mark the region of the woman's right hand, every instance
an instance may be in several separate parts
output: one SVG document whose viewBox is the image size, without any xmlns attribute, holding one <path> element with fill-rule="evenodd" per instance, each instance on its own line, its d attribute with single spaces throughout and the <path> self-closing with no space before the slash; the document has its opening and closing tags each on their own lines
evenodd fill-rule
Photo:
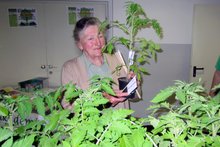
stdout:
<svg viewBox="0 0 220 147">
<path fill-rule="evenodd" d="M 127 92 L 123 92 L 120 90 L 115 90 L 116 96 L 109 95 L 109 94 L 105 92 L 104 91 L 103 96 L 109 100 L 112 104 L 113 107 L 117 105 L 118 103 L 123 102 L 126 100 L 126 96 L 128 96 L 128 93 Z"/>
</svg>

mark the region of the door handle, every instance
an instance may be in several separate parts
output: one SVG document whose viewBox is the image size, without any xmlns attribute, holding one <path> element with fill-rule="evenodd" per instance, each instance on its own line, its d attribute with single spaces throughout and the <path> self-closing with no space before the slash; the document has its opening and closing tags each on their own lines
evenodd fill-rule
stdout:
<svg viewBox="0 0 220 147">
<path fill-rule="evenodd" d="M 57 68 L 56 66 L 52 65 L 48 65 L 49 70 L 50 69 Z"/>
<path fill-rule="evenodd" d="M 204 70 L 204 68 L 203 67 L 199 67 L 193 66 L 193 77 L 196 77 L 197 70 Z"/>
<path fill-rule="evenodd" d="M 49 69 L 58 68 L 56 66 L 50 65 L 41 65 L 41 69 L 47 69 L 45 68 Z"/>
<path fill-rule="evenodd" d="M 41 69 L 45 69 L 46 67 L 46 65 L 41 65 Z"/>
</svg>

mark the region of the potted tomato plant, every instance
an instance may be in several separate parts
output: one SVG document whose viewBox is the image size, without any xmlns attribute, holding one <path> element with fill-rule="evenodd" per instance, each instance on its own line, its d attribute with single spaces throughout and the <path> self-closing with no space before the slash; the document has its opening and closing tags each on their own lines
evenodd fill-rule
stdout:
<svg viewBox="0 0 220 147">
<path fill-rule="evenodd" d="M 149 64 L 152 57 L 156 62 L 157 60 L 157 53 L 161 52 L 162 51 L 159 44 L 155 43 L 155 42 L 144 37 L 140 37 L 139 38 L 138 33 L 146 29 L 153 29 L 156 33 L 159 38 L 163 38 L 162 29 L 160 25 L 156 19 L 152 19 L 147 16 L 144 10 L 141 5 L 133 2 L 127 2 L 126 5 L 126 18 L 125 22 L 121 22 L 117 21 L 110 22 L 104 21 L 101 26 L 101 29 L 112 28 L 116 28 L 121 30 L 124 34 L 124 36 L 114 36 L 111 38 L 103 49 L 104 52 L 107 52 L 111 54 L 115 52 L 116 45 L 120 44 L 124 46 L 129 51 L 128 61 L 127 65 L 122 58 L 122 64 L 117 66 L 120 68 L 116 68 L 116 70 L 120 70 L 125 65 L 129 73 L 129 71 L 133 71 L 137 77 L 137 79 L 141 81 L 143 73 L 144 74 L 149 74 L 149 73 L 146 67 L 144 67 L 145 63 Z M 121 77 L 119 83 L 124 83 L 130 81 L 125 77 Z M 123 86 L 120 86 L 121 89 L 123 89 Z M 121 54 L 118 51 L 117 54 Z"/>
</svg>

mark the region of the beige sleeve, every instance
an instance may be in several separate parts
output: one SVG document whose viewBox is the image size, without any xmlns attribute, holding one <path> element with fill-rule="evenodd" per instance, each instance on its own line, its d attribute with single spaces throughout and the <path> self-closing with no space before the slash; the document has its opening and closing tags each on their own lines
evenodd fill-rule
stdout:
<svg viewBox="0 0 220 147">
<path fill-rule="evenodd" d="M 62 68 L 61 79 L 62 85 L 64 85 L 70 83 L 71 83 L 75 84 L 82 89 L 86 89 L 89 85 L 87 71 L 84 64 L 83 64 L 79 58 L 75 58 L 70 60 L 66 62 L 65 62 Z M 73 104 L 68 103 L 65 99 L 66 98 L 63 98 L 61 103 L 64 108 L 72 109 L 73 108 Z"/>
<path fill-rule="evenodd" d="M 71 65 L 71 62 L 67 62 L 63 65 L 61 75 L 61 81 L 62 85 L 69 84 L 67 83 L 73 82 L 71 83 L 76 83 L 76 78 L 75 80 L 74 75 L 76 75 L 74 69 L 70 67 L 74 65 Z"/>
<path fill-rule="evenodd" d="M 74 68 L 74 64 L 73 60 L 72 60 L 65 62 L 62 68 L 61 77 L 61 81 L 62 85 L 67 85 L 65 84 L 71 83 L 75 84 L 77 83 L 76 78 L 76 74 Z M 73 109 L 73 105 L 75 104 L 71 104 L 65 100 L 65 99 L 63 96 L 61 103 L 61 104 L 63 108 L 72 110 Z"/>
</svg>

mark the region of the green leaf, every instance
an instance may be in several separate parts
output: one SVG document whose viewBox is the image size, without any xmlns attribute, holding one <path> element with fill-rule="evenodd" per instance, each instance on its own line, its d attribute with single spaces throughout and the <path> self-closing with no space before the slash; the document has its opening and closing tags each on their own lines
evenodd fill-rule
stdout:
<svg viewBox="0 0 220 147">
<path fill-rule="evenodd" d="M 112 54 L 114 50 L 114 46 L 111 42 L 110 45 L 109 43 L 107 47 L 106 45 L 107 51 L 110 55 L 111 54 Z"/>
<path fill-rule="evenodd" d="M 125 34 L 129 34 L 130 32 L 129 33 L 129 28 L 124 24 L 117 22 L 119 21 L 114 21 L 113 24 L 113 26 L 118 28 L 124 32 Z"/>
<path fill-rule="evenodd" d="M 155 44 L 155 50 L 160 51 L 161 51 L 161 49 L 160 44 Z"/>
<path fill-rule="evenodd" d="M 70 143 L 67 141 L 62 141 L 62 146 L 65 147 L 71 147 Z"/>
<path fill-rule="evenodd" d="M 86 134 L 86 131 L 82 130 L 78 131 L 80 130 L 75 130 L 72 134 L 71 138 L 72 138 L 71 142 L 71 146 L 76 147 L 78 147 L 80 145 L 84 138 Z"/>
<path fill-rule="evenodd" d="M 198 103 L 193 103 L 190 108 L 191 108 L 191 112 L 193 113 L 197 111 L 198 109 L 199 111 L 202 106 L 202 103 L 200 102 L 196 102 Z"/>
<path fill-rule="evenodd" d="M 118 42 L 118 38 L 114 36 L 108 41 L 108 43 L 102 48 L 102 52 L 106 53 L 113 54 L 114 48 L 114 44 L 117 40 Z"/>
<path fill-rule="evenodd" d="M 153 19 L 152 22 L 152 26 L 158 36 L 161 38 L 163 37 L 162 30 L 161 26 L 160 25 L 157 20 Z"/>
<path fill-rule="evenodd" d="M 160 120 L 157 119 L 151 116 L 149 116 L 149 120 L 151 125 L 155 128 L 157 127 L 160 121 Z"/>
<path fill-rule="evenodd" d="M 102 22 L 101 23 L 99 27 L 99 32 L 106 32 L 106 31 L 108 28 L 110 24 L 109 23 L 107 20 L 105 20 Z"/>
<path fill-rule="evenodd" d="M 146 68 L 140 67 L 139 68 L 139 69 L 142 73 L 147 74 L 149 74 Z"/>
<path fill-rule="evenodd" d="M 123 119 L 132 114 L 134 111 L 130 109 L 118 109 L 114 111 L 113 110 L 112 119 L 114 120 L 118 120 Z"/>
<path fill-rule="evenodd" d="M 159 146 L 164 147 L 170 147 L 171 146 L 171 142 L 169 141 L 161 141 L 159 144 Z"/>
<path fill-rule="evenodd" d="M 114 121 L 112 124 L 111 129 L 112 129 L 123 134 L 127 133 L 131 133 L 131 129 L 126 125 L 123 123 L 119 121 Z"/>
<path fill-rule="evenodd" d="M 101 147 L 115 147 L 115 143 L 114 143 L 111 141 L 102 141 L 100 144 Z M 98 147 L 96 146 L 94 145 L 94 147 Z M 86 145 L 85 147 L 87 147 Z M 90 147 L 91 147 L 91 146 L 90 145 Z"/>
<path fill-rule="evenodd" d="M 153 145 L 154 144 L 146 139 L 145 140 L 144 144 L 143 142 L 143 147 L 152 147 Z"/>
<path fill-rule="evenodd" d="M 97 97 L 97 99 L 96 100 L 92 102 L 93 106 L 98 106 L 102 104 L 107 104 L 105 103 L 109 102 L 109 100 L 103 97 L 103 96 L 101 97 Z M 95 95 L 94 98 L 96 98 Z"/>
<path fill-rule="evenodd" d="M 143 56 L 139 57 L 138 56 L 137 60 L 140 64 L 144 63 L 146 58 Z"/>
<path fill-rule="evenodd" d="M 132 140 L 134 141 L 132 141 L 135 146 L 136 147 L 143 147 L 144 142 L 145 142 L 144 138 L 145 134 L 145 131 L 141 129 L 139 129 L 132 131 L 132 134 L 130 139 Z"/>
<path fill-rule="evenodd" d="M 45 106 L 42 98 L 41 97 L 37 97 L 35 98 L 34 98 L 33 102 L 36 107 L 38 113 L 42 116 L 46 115 L 45 114 Z"/>
<path fill-rule="evenodd" d="M 189 136 L 189 139 L 187 143 L 189 146 L 196 147 L 200 147 L 204 145 L 204 138 L 197 136 Z"/>
<path fill-rule="evenodd" d="M 148 44 L 146 39 L 145 38 L 141 38 L 140 41 L 140 46 L 143 50 L 144 49 L 146 48 Z"/>
<path fill-rule="evenodd" d="M 116 95 L 111 86 L 112 85 L 105 84 L 107 83 L 102 83 L 101 88 L 106 92 L 111 95 L 115 96 Z"/>
<path fill-rule="evenodd" d="M 87 108 L 84 112 L 86 114 L 99 113 L 99 110 L 97 108 L 89 107 L 91 108 Z"/>
<path fill-rule="evenodd" d="M 66 84 L 66 91 L 64 95 L 65 99 L 68 101 L 69 101 L 77 97 L 78 97 L 81 92 L 81 91 L 76 88 L 76 85 L 72 84 L 68 84 L 67 86 Z"/>
<path fill-rule="evenodd" d="M 59 118 L 60 120 L 64 119 L 68 117 L 70 113 L 70 110 L 68 109 L 63 109 L 65 110 L 60 110 L 59 113 Z"/>
<path fill-rule="evenodd" d="M 54 95 L 54 97 L 56 100 L 60 98 L 61 98 L 63 87 L 59 87 L 56 91 Z"/>
<path fill-rule="evenodd" d="M 122 135 L 124 136 L 120 139 L 120 145 L 118 146 L 123 147 L 134 147 L 134 145 L 130 139 L 129 141 L 129 139 L 126 135 Z"/>
<path fill-rule="evenodd" d="M 1 103 L 0 104 L 0 116 L 8 116 L 9 112 L 7 108 Z"/>
<path fill-rule="evenodd" d="M 159 91 L 161 92 L 157 94 L 151 101 L 153 103 L 159 103 L 164 101 L 171 96 L 174 92 L 172 89 L 173 88 L 168 88 L 164 90 Z"/>
<path fill-rule="evenodd" d="M 13 132 L 12 132 L 8 129 L 0 128 L 0 142 L 2 142 L 2 141 L 7 139 L 12 136 Z"/>
<path fill-rule="evenodd" d="M 24 100 L 26 101 L 22 101 L 18 103 L 18 111 L 19 115 L 21 118 L 23 120 L 30 116 L 32 111 L 32 105 L 30 101 L 28 100 Z"/>
<path fill-rule="evenodd" d="M 218 147 L 220 143 L 220 136 L 216 136 L 214 139 L 213 147 Z"/>
<path fill-rule="evenodd" d="M 11 136 L 11 138 L 7 140 L 3 143 L 1 147 L 11 147 L 13 143 L 13 138 Z"/>
<path fill-rule="evenodd" d="M 176 94 L 176 99 L 180 100 L 183 104 L 186 102 L 186 93 L 184 91 L 180 90 L 181 91 L 177 91 Z"/>
<path fill-rule="evenodd" d="M 57 138 L 55 141 L 55 138 L 52 137 L 42 136 L 41 135 L 40 144 L 39 146 L 42 147 L 55 147 L 57 142 Z"/>
<path fill-rule="evenodd" d="M 75 85 L 71 84 L 67 84 L 66 86 L 66 90 L 64 96 L 67 100 L 71 98 L 72 98 L 72 94 L 75 90 L 76 89 Z"/>
<path fill-rule="evenodd" d="M 24 138 L 19 139 L 21 140 L 15 141 L 15 143 L 13 145 L 13 147 L 31 147 L 34 141 L 35 135 L 29 135 L 31 136 L 27 136 Z"/>
<path fill-rule="evenodd" d="M 163 134 L 163 139 L 168 139 L 166 140 L 170 139 L 173 139 L 174 137 L 174 136 L 173 132 L 168 132 Z"/>
<path fill-rule="evenodd" d="M 46 124 L 44 132 L 50 131 L 54 131 L 54 130 L 57 126 L 59 122 L 58 123 L 59 118 L 59 114 L 54 114 L 50 116 L 49 119 L 48 123 Z"/>
<path fill-rule="evenodd" d="M 51 111 L 53 111 L 53 107 L 55 102 L 55 100 L 51 95 L 47 95 L 45 98 L 45 101 L 48 107 Z M 46 105 L 45 104 L 45 106 L 46 106 Z"/>
<path fill-rule="evenodd" d="M 127 47 L 129 47 L 130 41 L 127 39 L 123 37 L 120 37 L 119 39 L 121 43 L 122 44 Z"/>
</svg>

